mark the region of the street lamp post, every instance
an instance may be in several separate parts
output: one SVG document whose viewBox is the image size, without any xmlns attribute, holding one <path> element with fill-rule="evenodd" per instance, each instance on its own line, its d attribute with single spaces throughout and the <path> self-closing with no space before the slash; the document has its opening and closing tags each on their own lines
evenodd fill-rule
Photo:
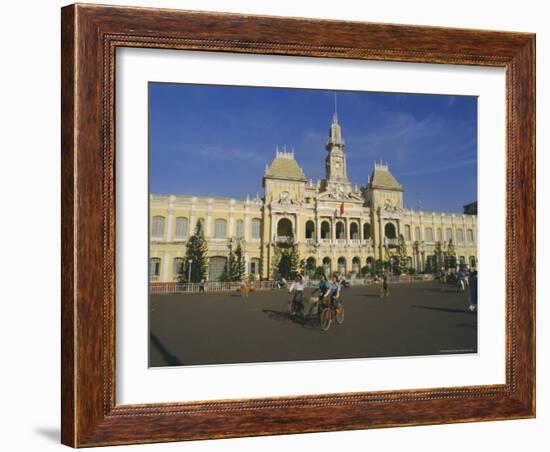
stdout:
<svg viewBox="0 0 550 452">
<path fill-rule="evenodd" d="M 188 278 L 188 291 L 190 291 L 191 285 L 190 287 L 191 281 L 191 272 L 193 260 L 191 259 L 188 260 L 189 265 Z"/>
</svg>

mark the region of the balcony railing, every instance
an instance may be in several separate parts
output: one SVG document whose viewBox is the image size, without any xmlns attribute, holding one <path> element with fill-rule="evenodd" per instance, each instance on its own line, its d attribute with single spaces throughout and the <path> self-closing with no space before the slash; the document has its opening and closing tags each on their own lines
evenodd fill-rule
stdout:
<svg viewBox="0 0 550 452">
<path fill-rule="evenodd" d="M 398 246 L 399 244 L 399 239 L 395 238 L 386 238 L 388 237 L 384 238 L 384 243 L 389 246 Z"/>
</svg>

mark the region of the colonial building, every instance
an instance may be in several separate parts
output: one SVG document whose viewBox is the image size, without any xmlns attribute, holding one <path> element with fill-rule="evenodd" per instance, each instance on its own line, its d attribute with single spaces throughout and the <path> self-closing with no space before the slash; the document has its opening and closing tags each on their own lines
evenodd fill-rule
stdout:
<svg viewBox="0 0 550 452">
<path fill-rule="evenodd" d="M 214 198 L 188 195 L 150 195 L 150 277 L 152 281 L 176 282 L 184 269 L 186 243 L 199 221 L 203 223 L 209 254 L 209 281 L 218 279 L 225 267 L 230 247 L 240 242 L 243 249 L 248 273 L 263 278 L 273 278 L 277 244 L 291 236 L 299 245 L 300 256 L 312 265 L 323 266 L 328 274 L 335 272 L 350 274 L 359 273 L 361 268 L 372 265 L 377 260 L 392 261 L 399 247 L 399 237 L 403 236 L 409 266 L 419 271 L 435 271 L 442 261 L 444 253 L 451 252 L 461 264 L 476 268 L 477 215 L 437 212 L 425 212 L 404 208 L 403 201 L 404 188 L 391 173 L 387 164 L 376 163 L 364 188 L 354 184 L 348 179 L 344 141 L 337 115 L 334 114 L 326 146 L 325 179 L 317 181 L 308 180 L 295 159 L 294 151 L 277 150 L 271 164 L 266 166 L 263 178 L 264 196 L 240 200 L 218 197 Z"/>
</svg>

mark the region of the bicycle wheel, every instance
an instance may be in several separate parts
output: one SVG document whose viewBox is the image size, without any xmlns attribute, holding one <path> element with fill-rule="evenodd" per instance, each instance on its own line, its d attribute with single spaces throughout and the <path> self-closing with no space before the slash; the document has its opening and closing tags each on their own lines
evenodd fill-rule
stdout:
<svg viewBox="0 0 550 452">
<path fill-rule="evenodd" d="M 344 307 L 345 306 L 341 305 L 336 309 L 336 320 L 337 324 L 343 324 L 344 320 Z"/>
<path fill-rule="evenodd" d="M 320 319 L 321 328 L 323 331 L 327 331 L 330 327 L 331 323 L 331 309 L 329 308 L 323 308 L 321 312 Z"/>
</svg>

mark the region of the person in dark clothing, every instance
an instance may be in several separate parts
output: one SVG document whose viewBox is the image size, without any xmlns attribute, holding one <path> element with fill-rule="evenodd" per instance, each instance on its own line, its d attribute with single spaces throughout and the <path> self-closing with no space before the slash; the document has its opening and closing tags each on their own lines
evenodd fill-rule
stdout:
<svg viewBox="0 0 550 452">
<path fill-rule="evenodd" d="M 469 309 L 472 313 L 473 312 L 477 310 L 478 300 L 478 295 L 477 291 L 478 283 L 478 278 L 477 271 L 473 271 L 470 276 L 470 302 Z"/>
</svg>

